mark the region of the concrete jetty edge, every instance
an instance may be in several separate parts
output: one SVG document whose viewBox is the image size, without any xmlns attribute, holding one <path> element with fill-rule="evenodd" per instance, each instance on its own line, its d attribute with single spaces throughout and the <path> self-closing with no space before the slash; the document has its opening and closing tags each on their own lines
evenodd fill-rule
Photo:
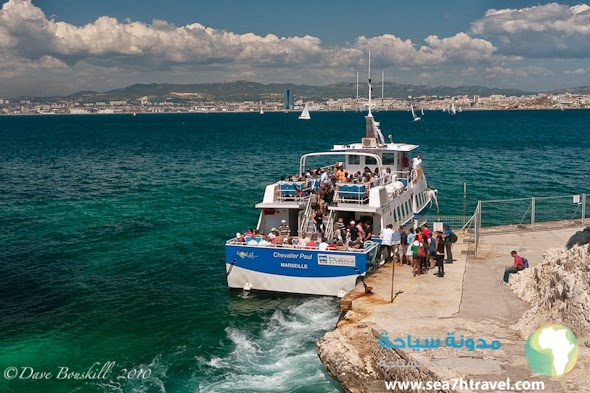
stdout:
<svg viewBox="0 0 590 393">
<path fill-rule="evenodd" d="M 476 381 L 502 381 L 509 377 L 511 381 L 544 382 L 544 392 L 563 391 L 562 386 L 555 380 L 533 373 L 525 360 L 525 340 L 513 326 L 530 306 L 517 298 L 510 288 L 501 283 L 504 268 L 513 262 L 509 254 L 513 249 L 526 256 L 533 268 L 542 263 L 544 252 L 550 248 L 562 248 L 567 241 L 581 227 L 553 228 L 549 227 L 532 232 L 495 232 L 480 238 L 478 257 L 469 254 L 471 243 L 467 236 L 459 236 L 459 241 L 453 245 L 454 264 L 445 264 L 445 278 L 435 276 L 436 268 L 414 278 L 410 266 L 393 266 L 387 263 L 364 281 L 373 289 L 368 295 L 361 283 L 341 300 L 341 306 L 346 312 L 336 329 L 325 334 L 318 342 L 317 353 L 329 373 L 340 382 L 345 392 L 387 392 L 385 381 L 451 381 L 459 378 Z M 386 348 L 379 345 L 379 337 L 386 332 L 391 341 L 398 337 L 437 338 L 443 340 L 451 331 L 457 337 L 500 341 L 502 347 L 497 350 L 440 347 L 420 350 Z M 581 346 L 577 366 L 567 377 L 567 384 L 570 390 L 590 392 L 587 377 L 590 366 L 590 349 Z M 435 391 L 460 391 L 449 388 Z"/>
</svg>

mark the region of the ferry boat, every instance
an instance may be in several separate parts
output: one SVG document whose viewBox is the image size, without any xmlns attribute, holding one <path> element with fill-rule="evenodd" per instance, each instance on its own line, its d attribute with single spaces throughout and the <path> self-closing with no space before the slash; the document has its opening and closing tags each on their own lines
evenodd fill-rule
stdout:
<svg viewBox="0 0 590 393">
<path fill-rule="evenodd" d="M 260 234 L 267 234 L 281 225 L 288 225 L 292 236 L 284 243 L 274 245 L 262 240 L 263 235 L 237 236 L 226 241 L 226 274 L 229 287 L 248 291 L 254 290 L 343 297 L 379 262 L 379 239 L 375 237 L 390 223 L 396 228 L 416 220 L 428 208 L 430 200 L 426 180 L 419 155 L 414 157 L 412 168 L 406 166 L 412 153 L 419 145 L 396 142 L 385 141 L 378 122 L 374 118 L 369 104 L 365 124 L 365 136 L 357 143 L 334 145 L 330 151 L 305 154 L 300 158 L 299 169 L 300 181 L 280 181 L 267 185 L 261 202 L 255 206 L 260 212 L 257 229 Z M 378 168 L 381 176 L 371 183 L 334 182 L 334 204 L 327 207 L 328 214 L 324 238 L 331 239 L 334 235 L 334 227 L 340 217 L 346 223 L 368 221 L 373 225 L 373 241 L 364 243 L 362 248 L 347 248 L 340 250 L 329 250 L 315 246 L 296 246 L 297 238 L 312 232 L 313 191 L 320 187 L 321 179 L 305 178 L 306 161 L 313 157 L 331 157 L 340 157 L 345 170 L 349 173 L 362 172 L 365 167 Z M 334 167 L 325 166 L 320 169 L 329 173 Z M 369 103 L 371 92 L 371 81 L 369 77 Z"/>
</svg>

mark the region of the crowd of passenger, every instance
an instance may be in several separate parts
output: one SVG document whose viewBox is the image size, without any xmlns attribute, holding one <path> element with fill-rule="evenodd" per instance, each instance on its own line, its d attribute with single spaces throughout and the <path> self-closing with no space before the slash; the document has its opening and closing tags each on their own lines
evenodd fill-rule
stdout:
<svg viewBox="0 0 590 393">
<path fill-rule="evenodd" d="M 387 225 L 383 230 L 380 237 L 381 245 L 379 250 L 380 264 L 391 263 L 396 263 L 400 266 L 406 264 L 411 266 L 414 276 L 423 274 L 431 269 L 438 268 L 438 277 L 444 277 L 444 264 L 453 263 L 452 244 L 456 237 L 448 225 L 444 225 L 443 231 L 433 232 L 426 223 L 416 229 L 400 227 L 394 230 L 392 224 Z M 252 246 L 273 246 L 304 249 L 349 251 L 360 250 L 374 243 L 373 224 L 368 220 L 359 221 L 351 220 L 346 223 L 341 216 L 334 225 L 332 235 L 328 238 L 325 234 L 323 224 L 319 225 L 314 232 L 303 232 L 300 236 L 292 235 L 290 229 L 285 220 L 281 221 L 279 228 L 272 228 L 268 234 L 263 234 L 256 230 L 250 229 L 242 234 L 236 233 L 236 241 Z"/>
<path fill-rule="evenodd" d="M 452 245 L 457 238 L 448 225 L 443 225 L 443 232 L 432 232 L 426 223 L 417 228 L 403 228 L 393 229 L 393 225 L 389 224 L 382 232 L 381 236 L 382 240 L 381 245 L 381 264 L 390 263 L 395 263 L 401 266 L 405 264 L 412 266 L 413 276 L 424 274 L 430 269 L 438 268 L 437 277 L 444 277 L 444 264 L 453 264 Z"/>
<path fill-rule="evenodd" d="M 242 234 L 236 232 L 236 240 L 241 243 L 245 243 L 250 246 L 274 246 L 311 249 L 349 251 L 360 250 L 372 243 L 373 229 L 373 224 L 369 221 L 356 222 L 352 220 L 345 224 L 343 218 L 339 218 L 334 225 L 332 236 L 329 239 L 325 230 L 325 226 L 321 220 L 318 206 L 318 213 L 315 215 L 313 223 L 313 231 L 304 232 L 299 235 L 292 235 L 290 229 L 285 220 L 282 220 L 279 228 L 272 228 L 268 234 L 264 234 L 257 230 L 250 229 Z"/>
<path fill-rule="evenodd" d="M 297 191 L 297 197 L 304 197 L 309 195 L 313 192 L 319 192 L 322 187 L 334 189 L 337 183 L 364 184 L 366 190 L 375 185 L 389 183 L 392 179 L 392 173 L 391 168 L 387 167 L 382 174 L 377 166 L 373 171 L 368 165 L 364 167 L 363 171 L 349 172 L 345 169 L 342 163 L 336 161 L 336 164 L 326 168 L 308 169 L 305 173 L 288 176 L 287 178 L 281 177 L 279 185 L 285 182 L 303 182 L 307 186 Z M 277 186 L 276 191 L 277 196 L 281 196 L 281 189 Z"/>
</svg>

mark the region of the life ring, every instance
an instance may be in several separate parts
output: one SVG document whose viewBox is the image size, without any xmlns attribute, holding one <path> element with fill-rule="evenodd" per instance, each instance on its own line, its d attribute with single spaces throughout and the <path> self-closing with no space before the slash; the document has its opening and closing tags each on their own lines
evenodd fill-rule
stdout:
<svg viewBox="0 0 590 393">
<path fill-rule="evenodd" d="M 262 210 L 265 215 L 272 215 L 276 214 L 276 209 L 272 208 L 266 208 Z"/>
</svg>

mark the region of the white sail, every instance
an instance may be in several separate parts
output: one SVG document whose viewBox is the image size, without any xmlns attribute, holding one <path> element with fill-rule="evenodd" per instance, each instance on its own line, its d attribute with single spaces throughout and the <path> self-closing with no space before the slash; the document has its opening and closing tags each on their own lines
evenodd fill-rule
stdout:
<svg viewBox="0 0 590 393">
<path fill-rule="evenodd" d="M 261 107 L 260 114 L 261 115 L 265 114 L 264 113 L 263 109 Z"/>
<path fill-rule="evenodd" d="M 414 121 L 419 121 L 421 118 L 416 115 L 412 104 L 411 105 L 410 107 L 412 115 Z"/>
<path fill-rule="evenodd" d="M 309 112 L 307 103 L 306 103 L 304 108 L 300 116 L 299 115 L 299 119 L 305 120 L 309 120 L 310 118 L 310 114 Z"/>
<path fill-rule="evenodd" d="M 424 114 L 423 108 L 421 108 L 421 116 L 425 115 Z"/>
<path fill-rule="evenodd" d="M 453 100 L 451 107 L 450 112 L 453 116 L 454 115 L 456 114 L 456 110 L 455 105 Z"/>
</svg>

